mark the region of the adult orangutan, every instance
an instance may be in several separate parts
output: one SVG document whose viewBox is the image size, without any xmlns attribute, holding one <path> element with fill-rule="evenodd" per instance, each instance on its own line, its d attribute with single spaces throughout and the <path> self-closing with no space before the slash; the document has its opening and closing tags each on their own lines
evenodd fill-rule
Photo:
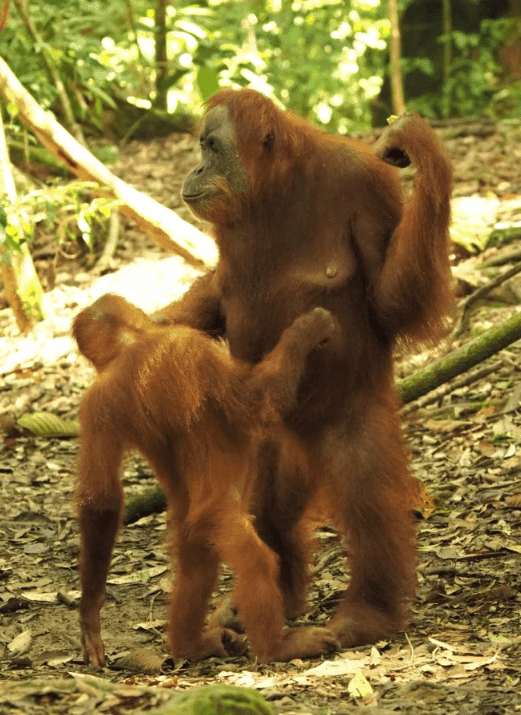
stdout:
<svg viewBox="0 0 521 715">
<path fill-rule="evenodd" d="M 225 90 L 212 97 L 200 133 L 202 161 L 185 180 L 182 197 L 196 215 L 210 223 L 221 255 L 216 269 L 199 278 L 184 297 L 153 316 L 158 322 L 187 324 L 213 335 L 227 335 L 232 356 L 256 365 L 277 343 L 283 331 L 300 315 L 319 305 L 332 313 L 339 327 L 325 348 L 310 356 L 295 407 L 285 416 L 286 431 L 265 441 L 260 452 L 256 527 L 263 540 L 280 555 L 280 581 L 288 618 L 304 608 L 307 577 L 307 554 L 303 538 L 303 513 L 315 503 L 327 501 L 329 513 L 345 538 L 350 561 L 350 583 L 329 626 L 344 647 L 376 642 L 404 626 L 415 587 L 415 537 L 411 516 L 411 484 L 398 416 L 399 403 L 393 382 L 393 351 L 398 340 L 433 342 L 444 332 L 446 312 L 451 303 L 448 237 L 452 172 L 447 154 L 427 122 L 416 115 L 406 114 L 385 130 L 375 149 L 356 141 L 324 133 L 294 114 L 279 110 L 272 101 L 253 90 Z M 403 197 L 394 167 L 412 163 L 417 169 L 412 197 Z"/>
<path fill-rule="evenodd" d="M 221 559 L 226 560 L 236 575 L 236 601 L 253 651 L 260 661 L 285 660 L 321 654 L 338 647 L 337 639 L 326 628 L 284 628 L 283 600 L 278 583 L 278 558 L 258 536 L 251 519 L 251 503 L 255 494 L 259 443 L 273 432 L 284 432 L 280 415 L 292 407 L 309 352 L 334 334 L 335 324 L 328 312 L 318 307 L 300 316 L 282 333 L 276 346 L 255 367 L 231 358 L 226 346 L 189 327 L 158 327 L 140 310 L 117 295 L 106 295 L 77 315 L 72 330 L 81 352 L 98 368 L 98 379 L 85 395 L 80 412 L 81 436 L 78 500 L 80 531 L 80 570 L 82 590 L 80 618 L 85 661 L 99 667 L 106 659 L 100 632 L 100 614 L 113 545 L 122 515 L 123 495 L 118 473 L 125 450 L 137 447 L 150 461 L 167 499 L 177 565 L 168 626 L 169 648 L 173 656 L 195 659 L 238 652 L 244 647 L 238 635 L 218 627 L 204 628 L 208 600 L 215 585 Z"/>
</svg>

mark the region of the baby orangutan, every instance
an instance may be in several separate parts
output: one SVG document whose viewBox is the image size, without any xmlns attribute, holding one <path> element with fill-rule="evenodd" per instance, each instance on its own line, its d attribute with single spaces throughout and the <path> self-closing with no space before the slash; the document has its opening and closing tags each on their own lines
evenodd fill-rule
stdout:
<svg viewBox="0 0 521 715">
<path fill-rule="evenodd" d="M 258 536 L 251 516 L 257 485 L 257 451 L 262 438 L 285 430 L 281 417 L 294 406 L 309 352 L 332 336 L 335 326 L 329 312 L 319 307 L 301 316 L 283 332 L 277 346 L 253 367 L 231 357 L 226 346 L 189 327 L 155 325 L 141 310 L 117 295 L 104 295 L 75 318 L 72 331 L 82 354 L 94 364 L 99 376 L 84 398 L 80 409 L 81 441 L 77 499 L 79 508 L 81 597 L 80 618 L 84 659 L 99 668 L 106 661 L 100 630 L 100 615 L 113 545 L 123 514 L 123 492 L 118 474 L 124 453 L 132 447 L 140 451 L 151 463 L 168 502 L 170 528 L 174 533 L 175 581 L 170 601 L 168 644 L 172 656 L 199 659 L 236 653 L 243 647 L 238 635 L 219 627 L 204 628 L 209 597 L 215 586 L 220 562 L 225 560 L 235 573 L 235 599 L 251 647 L 260 662 L 307 657 L 326 653 L 339 645 L 329 630 L 316 627 L 284 628 L 284 608 L 278 581 L 278 558 Z"/>
</svg>

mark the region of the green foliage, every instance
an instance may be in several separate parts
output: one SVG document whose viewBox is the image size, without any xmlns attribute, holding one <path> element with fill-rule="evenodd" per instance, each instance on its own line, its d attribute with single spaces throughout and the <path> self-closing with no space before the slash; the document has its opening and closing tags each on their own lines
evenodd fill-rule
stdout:
<svg viewBox="0 0 521 715">
<path fill-rule="evenodd" d="M 99 108 L 102 103 L 111 103 L 110 97 L 106 89 L 114 74 L 112 68 L 105 67 L 98 57 L 102 38 L 113 33 L 119 35 L 124 24 L 124 4 L 116 0 L 64 0 L 46 0 L 42 2 L 29 4 L 29 15 L 42 39 L 37 44 L 27 31 L 13 4 L 10 15 L 2 34 L 2 54 L 24 86 L 35 95 L 44 107 L 52 106 L 56 99 L 57 93 L 56 87 L 50 82 L 41 56 L 42 50 L 46 50 L 67 86 L 78 119 L 85 117 L 90 107 Z"/>
<path fill-rule="evenodd" d="M 487 244 L 487 247 L 500 247 L 514 243 L 518 243 L 521 239 L 521 226 L 509 226 L 502 228 L 494 228 L 490 233 Z"/>
<path fill-rule="evenodd" d="M 348 7 L 343 0 L 268 0 L 252 3 L 239 3 L 234 0 L 206 0 L 196 3 L 189 0 L 180 0 L 167 6 L 167 49 L 170 67 L 160 89 L 169 89 L 168 102 L 169 112 L 184 106 L 199 111 L 200 103 L 221 86 L 252 86 L 281 99 L 285 105 L 334 131 L 344 132 L 367 126 L 370 120 L 369 103 L 379 92 L 385 65 L 385 50 L 389 27 L 381 0 L 352 0 Z M 29 5 L 31 19 L 43 41 L 36 45 L 13 7 L 2 37 L 3 54 L 17 76 L 45 107 L 59 108 L 56 88 L 50 80 L 41 56 L 43 47 L 49 53 L 65 85 L 77 119 L 95 124 L 101 130 L 105 124 L 104 109 L 118 107 L 117 98 L 122 97 L 142 106 L 151 106 L 155 96 L 154 39 L 157 28 L 154 19 L 155 0 L 130 0 L 130 14 L 122 0 L 47 0 Z"/>
<path fill-rule="evenodd" d="M 113 208 L 117 206 L 117 201 L 99 197 L 92 197 L 92 191 L 97 185 L 92 182 L 73 181 L 66 184 L 31 190 L 24 194 L 13 209 L 19 217 L 21 226 L 20 232 L 15 226 L 8 224 L 5 229 L 7 238 L 5 245 L 8 250 L 18 250 L 21 243 L 25 240 L 31 240 L 39 225 L 43 225 L 54 236 L 57 243 L 62 243 L 67 240 L 76 240 L 81 239 L 91 252 L 94 249 L 98 228 L 106 223 Z"/>
<path fill-rule="evenodd" d="M 506 88 L 502 80 L 502 69 L 498 63 L 498 53 L 516 29 L 516 21 L 506 18 L 493 20 L 482 20 L 479 33 L 452 32 L 449 37 L 452 43 L 453 50 L 449 76 L 439 93 L 426 94 L 407 103 L 409 108 L 418 110 L 427 116 L 474 116 L 484 113 L 495 114 L 495 108 L 502 108 L 503 115 L 519 111 L 519 102 L 511 101 L 510 112 L 507 103 L 515 98 L 510 89 Z M 421 61 L 404 63 L 405 74 L 412 69 L 418 69 L 427 75 L 432 75 L 434 71 L 432 64 L 423 57 Z M 440 36 L 437 41 L 444 42 L 447 36 Z"/>
<path fill-rule="evenodd" d="M 17 421 L 17 425 L 22 428 L 39 437 L 57 437 L 79 436 L 79 422 L 75 421 L 67 421 L 58 416 L 48 412 L 32 412 L 23 414 Z"/>
<path fill-rule="evenodd" d="M 219 89 L 219 82 L 218 73 L 214 70 L 203 65 L 198 68 L 196 81 L 199 91 L 203 100 L 205 101 Z"/>
<path fill-rule="evenodd" d="M 241 2 L 234 0 L 179 0 L 167 4 L 166 26 L 168 71 L 156 88 L 155 37 L 159 31 L 155 19 L 156 0 L 32 0 L 29 4 L 30 18 L 42 40 L 36 43 L 13 6 L 2 36 L 2 54 L 18 77 L 43 105 L 59 111 L 58 91 L 49 76 L 41 55 L 44 50 L 61 76 L 78 121 L 106 132 L 108 114 L 130 115 L 127 130 L 134 125 L 130 103 L 146 112 L 153 107 L 157 97 L 166 91 L 169 111 L 200 113 L 201 103 L 221 86 L 251 86 L 281 101 L 284 105 L 329 130 L 342 133 L 369 128 L 371 104 L 377 97 L 388 69 L 388 42 L 390 34 L 386 0 L 261 0 Z M 484 111 L 509 112 L 514 116 L 521 111 L 521 95 L 503 84 L 496 54 L 512 32 L 513 21 L 504 19 L 482 22 L 479 33 L 451 32 L 453 52 L 449 77 L 442 88 L 408 102 L 408 106 L 430 116 L 474 115 Z M 441 72 L 434 56 L 402 59 L 403 75 L 415 72 L 436 79 Z M 400 9 L 411 3 L 401 0 Z"/>
<path fill-rule="evenodd" d="M 205 35 L 196 37 L 197 44 L 191 55 L 192 66 L 211 68 L 218 73 L 221 86 L 251 86 L 269 95 L 280 98 L 286 106 L 333 131 L 346 132 L 370 124 L 369 102 L 379 93 L 384 69 L 386 44 L 389 28 L 380 0 L 353 0 L 348 7 L 340 0 L 305 0 L 260 2 L 250 5 L 234 2 L 211 0 L 208 5 L 216 11 L 199 19 L 200 27 L 204 28 Z"/>
<path fill-rule="evenodd" d="M 21 245 L 25 242 L 25 238 L 21 237 L 17 229 L 9 223 L 8 215 L 6 209 L 10 203 L 6 194 L 0 194 L 0 261 L 6 265 L 11 265 L 14 251 L 21 253 Z"/>
<path fill-rule="evenodd" d="M 217 684 L 193 689 L 179 695 L 174 700 L 167 703 L 152 715 L 273 715 L 272 709 L 260 694 L 250 689 L 234 686 Z"/>
</svg>

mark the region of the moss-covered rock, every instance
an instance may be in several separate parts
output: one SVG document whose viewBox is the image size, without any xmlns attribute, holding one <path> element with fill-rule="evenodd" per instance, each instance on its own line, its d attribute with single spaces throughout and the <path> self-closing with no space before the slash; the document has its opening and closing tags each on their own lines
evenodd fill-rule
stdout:
<svg viewBox="0 0 521 715">
<path fill-rule="evenodd" d="M 272 710 L 262 696 L 253 690 L 229 685 L 211 685 L 187 691 L 165 704 L 162 708 L 150 715 L 274 715 Z"/>
</svg>

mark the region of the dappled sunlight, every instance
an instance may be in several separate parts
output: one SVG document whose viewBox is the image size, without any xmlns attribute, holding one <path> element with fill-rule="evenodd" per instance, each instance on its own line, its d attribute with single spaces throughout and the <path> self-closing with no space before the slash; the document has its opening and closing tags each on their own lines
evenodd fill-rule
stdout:
<svg viewBox="0 0 521 715">
<path fill-rule="evenodd" d="M 110 292 L 119 294 L 136 304 L 148 313 L 156 310 L 182 294 L 198 274 L 197 270 L 190 266 L 177 255 L 156 260 L 137 258 L 130 264 L 113 273 L 107 274 L 82 285 L 61 285 L 50 291 L 44 297 L 45 320 L 35 325 L 33 331 L 26 335 L 20 335 L 10 310 L 5 311 L 0 318 L 0 329 L 3 333 L 0 337 L 0 374 L 7 374 L 18 368 L 28 368 L 35 364 L 51 365 L 64 358 L 72 362 L 78 354 L 70 333 L 72 320 L 77 312 L 105 293 Z"/>
</svg>

